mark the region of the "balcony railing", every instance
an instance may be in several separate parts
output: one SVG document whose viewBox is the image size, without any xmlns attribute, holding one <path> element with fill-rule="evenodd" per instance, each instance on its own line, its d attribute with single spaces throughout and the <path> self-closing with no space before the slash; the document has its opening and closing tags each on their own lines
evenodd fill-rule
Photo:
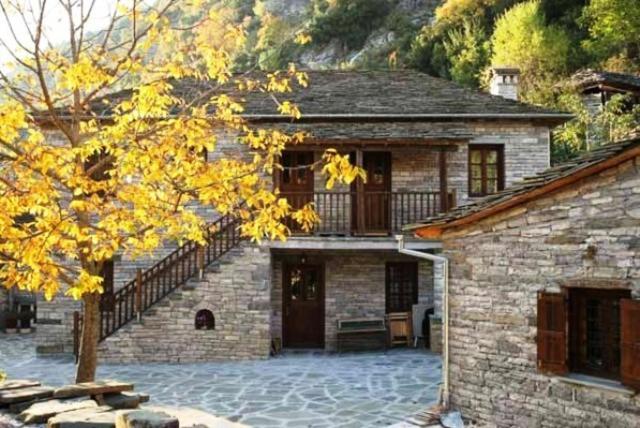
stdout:
<svg viewBox="0 0 640 428">
<path fill-rule="evenodd" d="M 340 192 L 324 191 L 322 192 L 283 192 L 282 194 L 293 207 L 301 207 L 308 203 L 314 202 L 316 212 L 320 218 L 320 222 L 311 232 L 315 235 L 385 235 L 401 231 L 403 225 L 414 223 L 442 212 L 440 192 L 364 192 Z M 294 234 L 305 234 L 294 221 L 290 221 L 288 225 Z M 448 208 L 455 206 L 455 193 L 451 192 L 448 196 Z"/>
</svg>

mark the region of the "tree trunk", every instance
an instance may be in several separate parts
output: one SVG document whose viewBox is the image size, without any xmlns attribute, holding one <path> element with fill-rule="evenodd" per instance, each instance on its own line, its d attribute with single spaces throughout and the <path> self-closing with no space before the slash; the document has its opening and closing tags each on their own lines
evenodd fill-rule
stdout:
<svg viewBox="0 0 640 428">
<path fill-rule="evenodd" d="M 97 362 L 97 351 L 99 336 L 100 316 L 99 307 L 100 293 L 90 293 L 83 296 L 84 307 L 82 327 L 76 376 L 76 383 L 94 381 L 96 372 Z"/>
</svg>

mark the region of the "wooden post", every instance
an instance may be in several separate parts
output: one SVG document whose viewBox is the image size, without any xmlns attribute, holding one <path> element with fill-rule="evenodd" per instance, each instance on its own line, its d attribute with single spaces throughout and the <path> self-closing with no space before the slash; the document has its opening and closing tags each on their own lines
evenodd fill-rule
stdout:
<svg viewBox="0 0 640 428">
<path fill-rule="evenodd" d="M 202 245 L 198 245 L 197 250 L 197 254 L 198 272 L 199 278 L 201 281 L 204 277 L 204 273 L 205 257 L 204 248 Z"/>
<path fill-rule="evenodd" d="M 439 179 L 440 189 L 440 194 L 441 212 L 447 212 L 449 209 L 448 182 L 447 171 L 447 153 L 445 149 L 441 149 L 439 153 L 439 169 L 440 175 Z"/>
<path fill-rule="evenodd" d="M 363 234 L 365 231 L 365 208 L 364 181 L 360 178 L 356 178 L 356 232 L 359 234 Z M 360 149 L 356 149 L 356 166 L 359 168 L 363 168 L 363 151 Z"/>
<path fill-rule="evenodd" d="M 136 272 L 136 286 L 135 290 L 136 304 L 136 313 L 137 321 L 139 322 L 141 321 L 142 303 L 142 269 L 138 268 Z"/>
</svg>

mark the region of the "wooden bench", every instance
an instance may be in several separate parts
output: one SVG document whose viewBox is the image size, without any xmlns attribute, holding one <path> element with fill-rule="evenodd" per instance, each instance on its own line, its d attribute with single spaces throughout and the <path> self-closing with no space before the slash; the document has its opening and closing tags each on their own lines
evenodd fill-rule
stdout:
<svg viewBox="0 0 640 428">
<path fill-rule="evenodd" d="M 359 351 L 382 350 L 386 349 L 387 343 L 387 330 L 384 318 L 358 318 L 354 319 L 346 319 L 338 321 L 337 341 L 338 352 L 344 352 Z"/>
</svg>

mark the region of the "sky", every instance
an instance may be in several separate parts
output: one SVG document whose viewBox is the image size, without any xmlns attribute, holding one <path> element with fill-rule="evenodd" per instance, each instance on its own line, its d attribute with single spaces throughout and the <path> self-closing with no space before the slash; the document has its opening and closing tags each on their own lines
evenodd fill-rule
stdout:
<svg viewBox="0 0 640 428">
<path fill-rule="evenodd" d="M 35 30 L 35 21 L 31 15 L 34 10 L 38 13 L 40 9 L 39 4 L 44 0 L 0 0 L 0 4 L 7 9 L 11 9 L 11 4 L 17 4 L 26 10 L 26 24 L 20 16 L 15 13 L 10 15 L 10 26 L 4 16 L 0 14 L 0 38 L 7 46 L 0 44 L 0 64 L 4 64 L 12 59 L 9 49 L 15 52 L 19 52 L 18 43 L 11 34 L 10 27 L 14 29 L 17 39 L 25 45 L 32 46 L 28 29 Z M 69 37 L 69 26 L 67 20 L 66 13 L 60 4 L 62 0 L 45 0 L 45 34 L 53 44 L 65 43 Z M 117 0 L 96 0 L 87 24 L 88 31 L 96 31 L 106 27 L 110 14 L 114 9 Z M 70 0 L 75 6 L 73 10 L 76 17 L 80 17 L 80 3 L 84 1 L 86 11 L 92 0 Z"/>
</svg>

